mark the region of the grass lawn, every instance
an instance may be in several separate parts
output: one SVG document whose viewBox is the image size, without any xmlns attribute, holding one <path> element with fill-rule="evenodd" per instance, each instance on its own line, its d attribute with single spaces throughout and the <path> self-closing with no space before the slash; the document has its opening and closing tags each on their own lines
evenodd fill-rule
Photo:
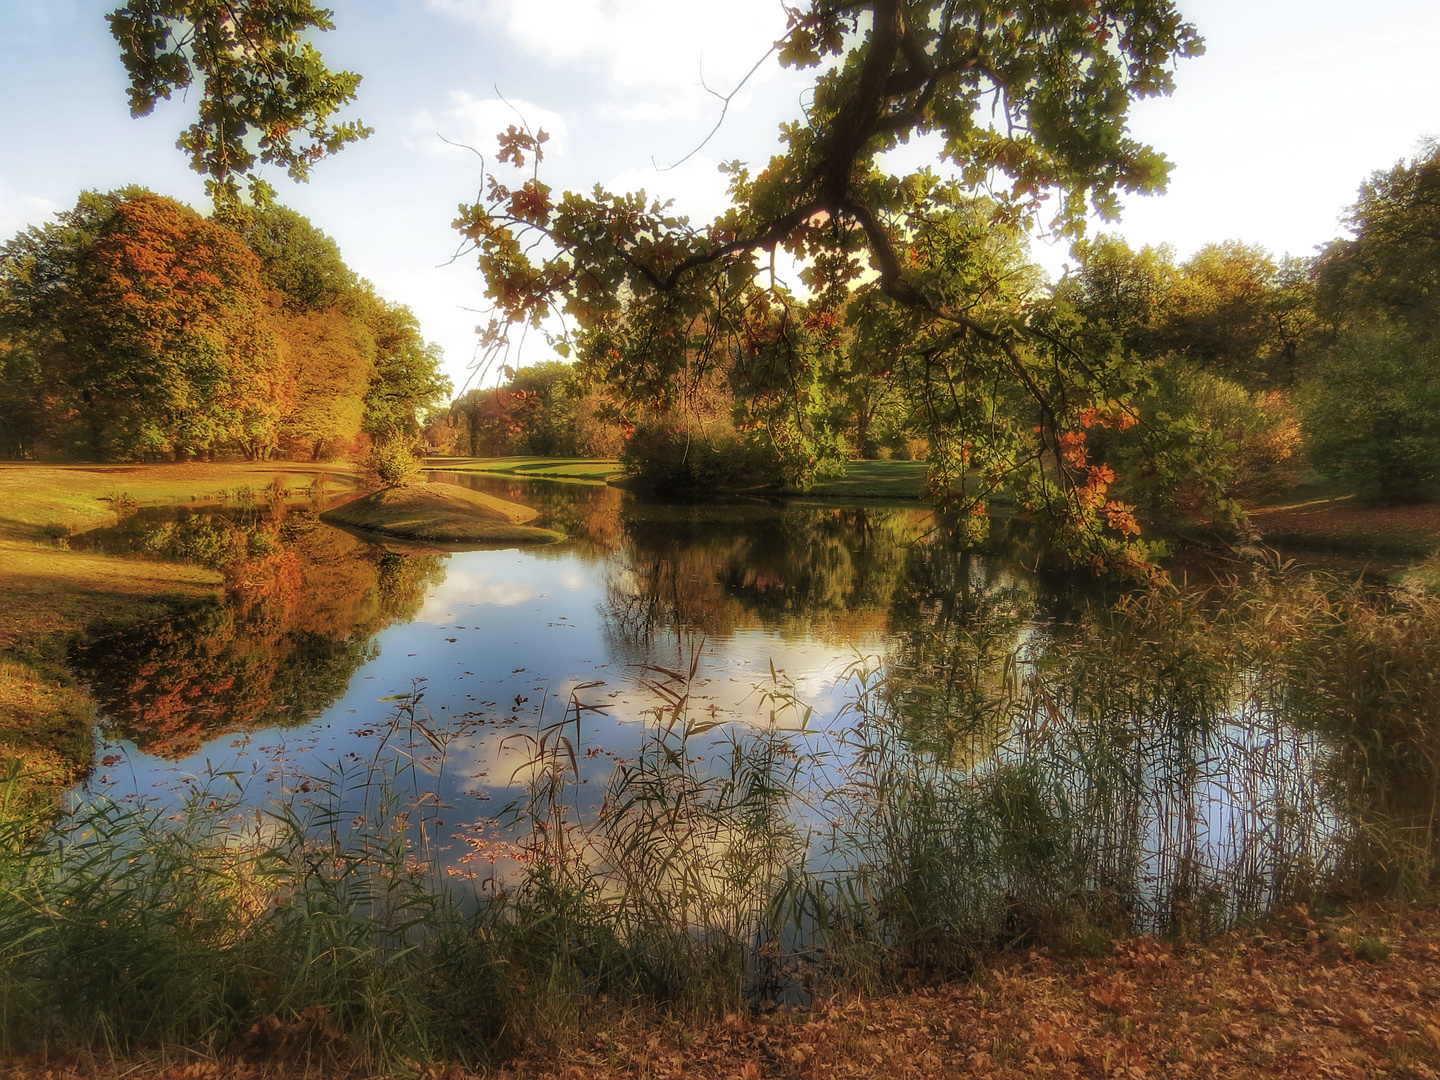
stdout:
<svg viewBox="0 0 1440 1080">
<path fill-rule="evenodd" d="M 435 471 L 491 473 L 522 477 L 603 484 L 612 479 L 623 476 L 623 469 L 617 460 L 529 456 L 506 457 L 431 457 L 426 459 L 424 468 Z"/>
<path fill-rule="evenodd" d="M 1247 507 L 1251 525 L 1260 533 L 1265 543 L 1277 547 L 1359 554 L 1374 553 L 1426 556 L 1440 549 L 1440 502 L 1434 501 L 1390 505 L 1370 502 L 1351 489 L 1336 484 L 1306 483 Z"/>
<path fill-rule="evenodd" d="M 257 494 L 275 484 L 298 495 L 319 477 L 333 490 L 352 486 L 356 478 L 352 466 L 332 463 L 245 462 L 168 465 L 60 465 L 0 462 L 0 777 L 16 761 L 26 777 L 20 785 L 25 801 L 56 785 L 72 782 L 89 767 L 93 705 L 64 669 L 68 647 L 94 627 L 125 625 L 159 616 L 179 605 L 213 595 L 222 583 L 219 573 L 200 567 L 71 551 L 64 546 L 67 536 L 115 523 L 118 508 L 126 504 L 215 503 L 246 489 Z"/>
<path fill-rule="evenodd" d="M 624 477 L 623 467 L 615 460 L 516 456 L 512 457 L 434 457 L 426 459 L 426 468 L 434 471 L 475 472 L 576 482 L 604 483 Z M 856 499 L 916 499 L 925 497 L 926 463 L 913 461 L 854 461 L 849 463 L 845 476 L 823 482 L 805 493 L 806 497 Z"/>
<path fill-rule="evenodd" d="M 927 497 L 926 486 L 927 463 L 923 461 L 875 461 L 849 461 L 845 475 L 819 483 L 807 493 L 807 497 L 860 499 L 919 499 Z"/>
</svg>

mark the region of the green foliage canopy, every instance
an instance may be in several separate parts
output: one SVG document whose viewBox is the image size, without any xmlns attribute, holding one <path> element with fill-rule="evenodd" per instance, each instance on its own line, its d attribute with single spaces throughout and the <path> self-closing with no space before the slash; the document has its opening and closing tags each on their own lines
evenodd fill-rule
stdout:
<svg viewBox="0 0 1440 1080">
<path fill-rule="evenodd" d="M 27 356 L 36 373 L 35 410 L 60 440 L 87 457 L 105 458 L 206 453 L 228 443 L 238 443 L 250 454 L 272 443 L 279 407 L 280 367 L 275 343 L 264 322 L 264 295 L 257 261 L 238 236 L 177 203 L 135 188 L 103 195 L 88 192 L 53 224 L 30 228 L 0 248 L 0 331 L 8 340 L 10 356 Z"/>
<path fill-rule="evenodd" d="M 801 487 L 841 451 L 827 427 L 820 378 L 853 294 L 896 321 L 891 340 L 917 342 L 915 367 L 926 370 L 925 354 L 947 354 L 945 383 L 1025 396 L 1027 412 L 976 427 L 937 461 L 935 487 L 946 495 L 993 434 L 980 474 L 1020 474 L 1038 509 L 1054 514 L 1079 546 L 1119 554 L 1124 544 L 1075 495 L 1085 483 L 1070 470 L 1041 467 L 1062 458 L 1060 438 L 1087 410 L 1122 411 L 1128 373 L 1107 355 L 1077 356 L 1077 343 L 1014 286 L 1015 303 L 983 303 L 970 289 L 966 246 L 946 223 L 972 213 L 972 189 L 984 185 L 993 196 L 988 219 L 997 226 L 1027 228 L 1053 200 L 1049 221 L 1062 234 L 1079 235 L 1087 209 L 1114 217 L 1124 193 L 1158 190 L 1168 176 L 1168 162 L 1126 133 L 1131 101 L 1171 90 L 1171 62 L 1200 52 L 1200 41 L 1169 0 L 1112 0 L 1014 5 L 932 0 L 814 1 L 796 8 L 777 48 L 781 64 L 819 69 L 806 121 L 782 128 L 782 151 L 758 172 L 730 162 L 731 208 L 702 227 L 639 195 L 553 193 L 535 169 L 513 186 L 489 176 L 484 201 L 462 209 L 456 226 L 475 244 L 495 313 L 483 343 L 503 351 L 512 325 L 543 326 L 550 315 L 564 315 L 572 329 L 556 346 L 578 348 L 586 365 L 637 409 L 672 410 L 673 388 L 722 367 L 741 401 L 740 428 L 760 435 L 792 484 Z M 903 177 L 887 172 L 881 154 L 921 135 L 934 137 L 965 185 L 942 184 L 926 171 Z M 804 261 L 812 300 L 804 304 L 760 275 L 777 249 Z M 512 128 L 501 139 L 500 159 L 519 167 L 541 161 L 546 135 Z"/>
<path fill-rule="evenodd" d="M 1303 391 L 1306 439 L 1313 462 L 1327 474 L 1376 488 L 1384 499 L 1395 501 L 1417 498 L 1440 474 L 1440 249 L 1440 146 L 1432 142 L 1414 159 L 1372 176 L 1362 187 L 1348 218 L 1353 237 L 1332 242 L 1323 252 L 1316 267 L 1317 307 L 1332 340 Z"/>
<path fill-rule="evenodd" d="M 1313 379 L 1305 386 L 1303 396 L 1307 448 L 1315 466 L 1328 475 L 1377 488 L 1383 499 L 1403 502 L 1418 497 L 1426 485 L 1440 478 L 1440 338 L 1421 339 L 1400 328 L 1377 322 L 1349 328 L 1318 362 Z"/>
<path fill-rule="evenodd" d="M 231 203 L 218 206 L 215 219 L 241 236 L 260 260 L 262 277 L 266 285 L 279 293 L 286 310 L 301 314 L 324 312 L 337 307 L 352 307 L 359 284 L 355 275 L 345 263 L 337 243 L 298 212 L 277 204 L 255 207 Z"/>
<path fill-rule="evenodd" d="M 354 98 L 361 76 L 350 72 L 331 72 L 304 35 L 309 31 L 332 29 L 331 12 L 306 0 L 133 0 L 106 16 L 130 79 L 129 96 L 132 116 L 147 116 L 159 101 L 200 82 L 198 120 L 181 134 L 177 146 L 190 155 L 193 169 L 207 177 L 207 192 L 219 202 L 239 200 L 238 176 L 249 174 L 257 163 L 280 165 L 295 181 L 304 181 L 316 161 L 371 133 L 362 123 L 332 121 L 334 114 Z M 253 175 L 248 187 L 255 202 L 268 202 L 274 191 Z"/>
<path fill-rule="evenodd" d="M 1373 175 L 1361 188 L 1356 202 L 1346 217 L 1354 236 L 1328 244 L 1317 266 L 1318 303 L 1322 313 L 1335 330 L 1352 323 L 1378 319 L 1393 323 L 1424 341 L 1440 334 L 1440 143 L 1431 143 L 1414 159 Z"/>
</svg>

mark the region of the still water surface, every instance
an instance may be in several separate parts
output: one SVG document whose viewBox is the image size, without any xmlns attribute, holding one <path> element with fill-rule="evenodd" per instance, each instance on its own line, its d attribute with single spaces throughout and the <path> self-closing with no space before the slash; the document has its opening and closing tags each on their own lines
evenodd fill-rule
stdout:
<svg viewBox="0 0 1440 1080">
<path fill-rule="evenodd" d="M 457 823 L 482 820 L 522 795 L 533 776 L 536 740 L 563 729 L 591 813 L 618 764 L 631 760 L 656 724 L 686 723 L 696 733 L 686 751 L 704 757 L 739 730 L 791 729 L 798 752 L 844 767 L 857 687 L 879 669 L 892 673 L 891 698 L 912 721 L 906 731 L 916 753 L 973 776 L 1002 767 L 1030 746 L 1045 718 L 1014 711 L 1009 692 L 1060 635 L 1084 595 L 1027 571 L 1024 536 L 1002 539 L 988 556 L 960 551 L 928 510 L 909 505 L 859 507 L 742 500 L 685 505 L 647 502 L 607 486 L 469 476 L 468 485 L 543 510 L 542 520 L 571 536 L 564 544 L 524 549 L 446 550 L 375 543 L 319 523 L 313 506 L 145 510 L 84 540 L 97 548 L 217 561 L 242 547 L 249 561 L 229 600 L 99 641 L 78 660 L 104 712 L 100 764 L 86 791 L 169 801 L 194 780 L 238 786 L 256 804 L 304 788 L 313 777 L 360 774 L 380 754 L 409 756 L 421 781 Z M 1127 804 L 1125 870 L 1157 898 L 1178 875 L 1227 895 L 1233 911 L 1265 906 L 1294 865 L 1317 866 L 1332 856 L 1336 820 L 1318 799 L 1314 779 L 1322 751 L 1313 738 L 1285 728 L 1237 691 L 1231 716 L 1197 737 L 1156 732 L 1155 746 L 1125 766 L 1141 794 Z M 1047 751 L 1076 759 L 1054 770 L 1074 792 L 1098 785 L 1083 761 L 1095 749 L 1050 736 Z M 387 721 L 407 694 L 435 738 L 396 740 Z"/>
</svg>

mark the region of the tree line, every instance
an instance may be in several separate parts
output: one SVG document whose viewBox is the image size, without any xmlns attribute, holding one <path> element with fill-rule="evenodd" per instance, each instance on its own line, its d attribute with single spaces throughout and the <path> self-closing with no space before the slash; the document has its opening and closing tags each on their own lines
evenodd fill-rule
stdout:
<svg viewBox="0 0 1440 1080">
<path fill-rule="evenodd" d="M 446 397 L 451 387 L 439 370 L 440 350 L 426 341 L 410 309 L 386 300 L 346 266 L 334 241 L 297 213 L 282 206 L 223 203 L 209 219 L 173 200 L 133 186 L 108 193 L 87 192 L 52 222 L 26 229 L 0 247 L 0 457 L 49 456 L 104 461 L 181 460 L 236 453 L 255 460 L 278 456 L 317 459 L 356 454 L 372 441 L 416 438 L 424 411 Z"/>
<path fill-rule="evenodd" d="M 1352 236 L 1326 244 L 1314 258 L 1276 257 L 1261 247 L 1236 241 L 1208 244 L 1182 262 L 1169 246 L 1134 248 L 1108 233 L 1075 244 L 1076 265 L 1053 287 L 1030 260 L 1024 232 L 995 219 L 996 204 L 976 197 L 943 222 L 944 241 L 919 237 L 907 254 L 913 271 L 962 272 L 975 305 L 1014 306 L 1086 343 L 1089 353 L 1125 370 L 1130 392 L 1125 407 L 1072 431 L 1056 456 L 1084 466 L 1086 498 L 1144 507 L 1147 518 L 1235 515 L 1235 499 L 1272 493 L 1293 482 L 1305 464 L 1389 499 L 1417 498 L 1440 473 L 1440 369 L 1435 348 L 1440 280 L 1440 152 L 1433 148 L 1368 179 L 1345 219 Z M 783 375 L 757 362 L 758 341 L 738 342 L 702 361 L 693 349 L 642 395 L 628 353 L 584 340 L 576 363 L 548 362 L 505 372 L 502 386 L 469 391 L 429 428 L 435 448 L 461 453 L 622 456 L 633 473 L 662 485 L 715 486 L 747 478 L 795 487 L 843 469 L 846 459 L 921 458 L 939 451 L 976 420 L 1017 429 L 1028 418 L 1025 395 L 994 382 L 978 385 L 963 365 L 937 395 L 935 357 L 875 318 L 875 295 L 856 291 L 844 296 L 788 297 L 769 330 L 790 349 Z M 962 446 L 958 483 L 976 478 Z M 610 333 L 637 331 L 627 309 Z M 800 419 L 792 427 L 776 420 L 777 407 Z"/>
<path fill-rule="evenodd" d="M 1433 305 L 1435 148 L 1369 181 L 1352 213 L 1353 239 L 1332 243 L 1314 263 L 1278 262 L 1246 245 L 1215 245 L 1178 265 L 1166 250 L 1133 251 L 1105 236 L 1076 246 L 1080 269 L 1050 290 L 1026 255 L 1025 238 L 1038 228 L 1082 242 L 1091 216 L 1114 221 L 1126 196 L 1163 191 L 1173 164 L 1128 133 L 1132 103 L 1173 91 L 1175 65 L 1204 51 L 1202 39 L 1170 0 L 1027 4 L 930 0 L 809 0 L 786 9 L 787 26 L 771 52 L 781 65 L 814 72 L 803 117 L 781 127 L 776 153 L 765 163 L 726 162 L 730 204 L 711 222 L 694 222 L 642 193 L 556 191 L 542 178 L 546 132 L 512 124 L 455 225 L 476 253 L 490 310 L 479 341 L 487 360 L 506 355 L 516 332 L 538 331 L 579 374 L 554 407 L 602 396 L 572 413 L 619 428 L 631 470 L 654 483 L 725 483 L 740 475 L 802 490 L 858 453 L 926 454 L 931 490 L 982 534 L 997 499 L 1044 523 L 1058 548 L 1100 570 L 1146 577 L 1157 549 L 1139 535 L 1143 524 L 1177 513 L 1220 524 L 1239 520 L 1236 492 L 1272 481 L 1302 436 L 1315 465 L 1398 498 L 1413 497 L 1435 478 Z M 178 89 L 200 85 L 198 119 L 178 140 L 221 207 L 239 207 L 238 179 L 267 161 L 304 180 L 312 163 L 369 133 L 363 124 L 332 118 L 354 98 L 360 75 L 328 70 L 306 34 L 331 28 L 330 11 L 311 5 L 134 0 L 110 15 L 137 116 Z M 513 385 L 474 396 L 459 409 L 471 449 L 522 439 L 533 450 L 547 440 L 543 387 Z M 896 171 L 888 150 L 928 136 L 953 175 Z M 237 445 L 252 426 L 269 439 L 269 414 L 226 405 L 222 423 Z M 782 252 L 804 266 L 800 288 L 786 285 L 772 270 Z M 195 437 L 158 430 L 141 441 L 169 445 Z M 251 198 L 265 204 L 270 189 L 251 175 Z M 201 354 L 230 347 L 212 334 Z"/>
</svg>

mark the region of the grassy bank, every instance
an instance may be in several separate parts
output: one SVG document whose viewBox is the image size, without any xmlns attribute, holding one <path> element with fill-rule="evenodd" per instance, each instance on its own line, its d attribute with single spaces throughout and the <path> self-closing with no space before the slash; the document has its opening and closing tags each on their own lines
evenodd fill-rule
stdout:
<svg viewBox="0 0 1440 1080">
<path fill-rule="evenodd" d="M 455 1080 L 489 1077 L 517 1080 L 744 1080 L 762 1076 L 778 1080 L 984 1077 L 1007 1080 L 1035 1077 L 1206 1076 L 1243 1080 L 1262 1075 L 1427 1078 L 1440 1068 L 1440 1029 L 1435 1025 L 1440 953 L 1440 914 L 1431 906 L 1361 905 L 1325 916 L 1297 908 L 1253 927 L 1200 943 L 1122 937 L 1099 953 L 1044 948 L 1001 955 L 967 977 L 882 993 L 849 992 L 822 997 L 803 1008 L 693 1018 L 659 1011 L 614 1008 L 590 1016 L 574 1037 L 551 1049 L 538 1048 L 498 1069 L 456 1067 L 424 1074 Z M 5 1065 L 7 1080 L 351 1080 L 357 1073 L 335 1057 L 322 1020 L 257 1029 L 249 1055 L 173 1050 L 144 1057 L 84 1056 L 58 1051 L 13 1057 Z M 367 1075 L 414 1077 L 415 1069 Z"/>
<path fill-rule="evenodd" d="M 533 478 L 559 481 L 603 484 L 610 480 L 621 478 L 624 474 L 621 464 L 615 460 L 530 456 L 510 456 L 506 457 L 430 457 L 425 460 L 424 467 L 428 470 L 443 472 L 464 472 L 487 473 L 523 478 Z"/>
<path fill-rule="evenodd" d="M 806 493 L 807 497 L 858 499 L 923 499 L 927 497 L 926 485 L 927 465 L 925 461 L 851 461 L 844 476 L 821 482 Z"/>
<path fill-rule="evenodd" d="M 1422 557 L 1440 549 L 1440 502 L 1385 504 L 1371 501 L 1348 487 L 1321 482 L 1307 483 L 1247 507 L 1250 523 L 1268 545 L 1279 548 L 1353 555 L 1377 554 Z"/>
<path fill-rule="evenodd" d="M 119 627 L 143 621 L 215 593 L 222 583 L 219 572 L 201 567 L 113 557 L 68 549 L 69 536 L 112 524 L 127 510 L 140 505 L 220 503 L 227 498 L 260 498 L 268 488 L 297 495 L 311 487 L 317 475 L 337 491 L 353 484 L 352 470 L 341 464 L 264 463 L 194 463 L 179 465 L 48 465 L 0 462 L 0 759 L 18 763 L 34 798 L 46 799 L 45 791 L 74 781 L 90 765 L 93 707 L 65 670 L 65 656 L 73 643 L 94 629 Z"/>
<path fill-rule="evenodd" d="M 603 483 L 623 479 L 623 466 L 616 460 L 573 459 L 519 456 L 482 458 L 433 457 L 426 460 L 425 468 L 437 471 L 489 473 L 524 478 Z M 851 499 L 911 500 L 925 498 L 926 463 L 922 461 L 855 461 L 849 463 L 844 476 L 820 483 L 806 493 L 806 497 Z"/>
<path fill-rule="evenodd" d="M 402 539 L 475 544 L 530 544 L 551 543 L 564 539 L 564 533 L 527 524 L 538 516 L 538 510 L 450 483 L 438 482 L 385 488 L 322 513 L 321 520 L 331 524 Z"/>
</svg>

